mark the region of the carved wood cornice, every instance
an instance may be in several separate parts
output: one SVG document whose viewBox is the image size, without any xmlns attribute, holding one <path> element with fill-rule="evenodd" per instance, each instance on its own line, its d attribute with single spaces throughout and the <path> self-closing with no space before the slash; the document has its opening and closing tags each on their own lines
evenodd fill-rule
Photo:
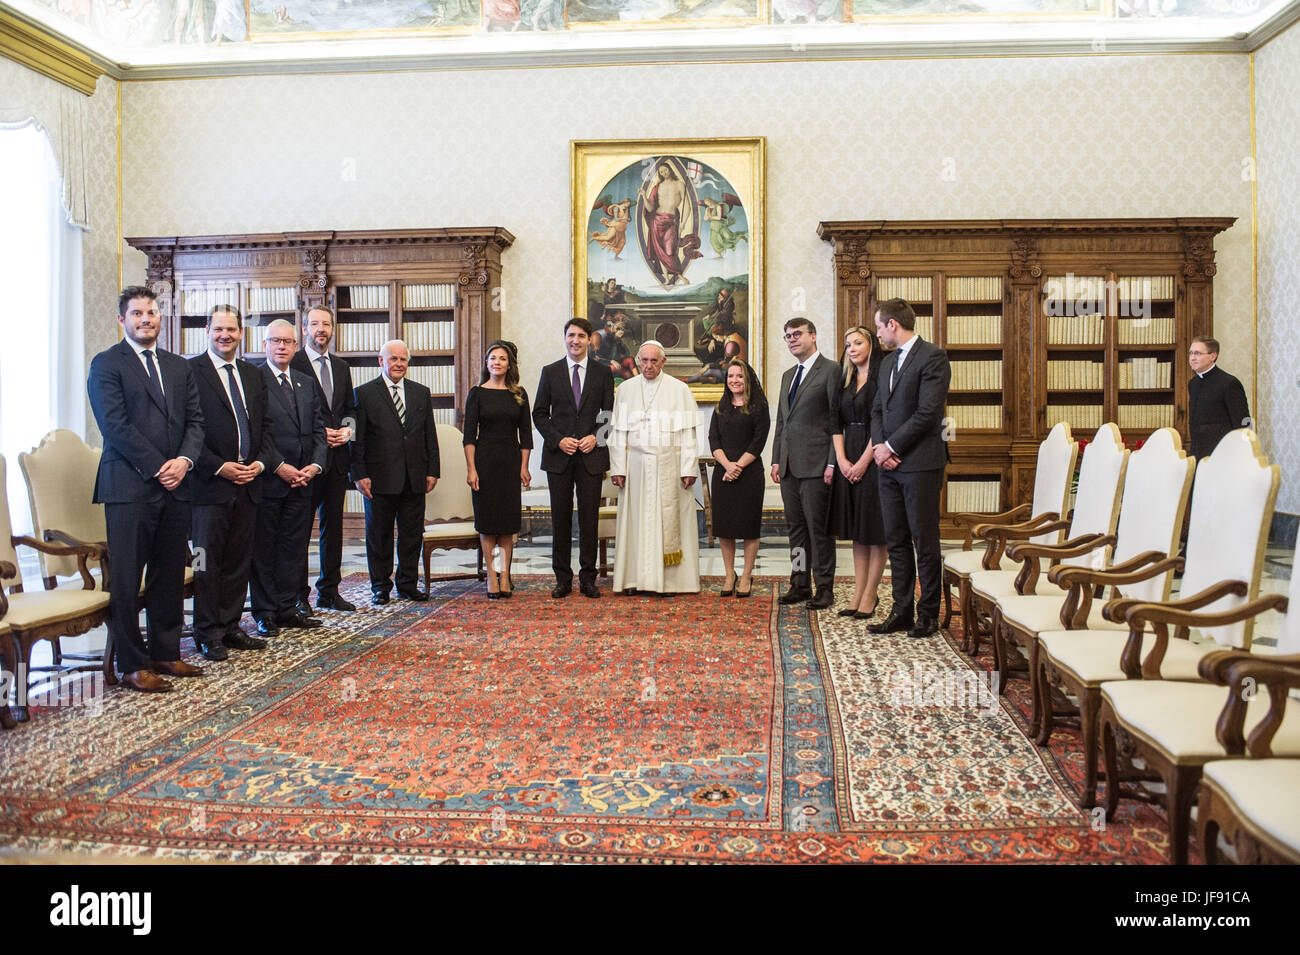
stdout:
<svg viewBox="0 0 1300 955">
<path fill-rule="evenodd" d="M 1010 276 L 1013 282 L 1036 282 L 1042 276 L 1042 268 L 1038 260 L 1038 250 L 1036 242 L 1032 236 L 1021 234 L 1012 237 Z"/>
<path fill-rule="evenodd" d="M 1214 232 L 1206 230 L 1189 231 L 1183 232 L 1183 247 L 1184 261 L 1183 272 L 1186 279 L 1203 281 L 1213 278 L 1217 272 L 1213 242 Z"/>
</svg>

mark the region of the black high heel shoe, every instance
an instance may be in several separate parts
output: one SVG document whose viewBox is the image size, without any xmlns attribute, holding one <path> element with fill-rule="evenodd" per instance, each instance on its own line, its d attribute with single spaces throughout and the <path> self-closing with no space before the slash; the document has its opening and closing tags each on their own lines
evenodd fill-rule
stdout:
<svg viewBox="0 0 1300 955">
<path fill-rule="evenodd" d="M 735 598 L 747 598 L 751 596 L 753 587 L 752 584 L 752 576 L 750 582 L 750 586 L 748 590 L 742 592 L 739 588 L 739 579 L 738 577 L 735 589 Z"/>
<path fill-rule="evenodd" d="M 870 611 L 857 611 L 852 615 L 855 619 L 864 620 L 872 619 L 875 615 L 878 605 L 878 600 Z"/>
<path fill-rule="evenodd" d="M 513 594 L 513 582 L 507 570 L 505 577 L 505 583 L 509 585 L 508 589 L 501 586 L 500 580 L 498 594 L 501 599 L 510 599 Z"/>
<path fill-rule="evenodd" d="M 730 588 L 720 591 L 720 597 L 732 597 L 736 592 L 736 585 L 739 578 L 738 577 L 733 579 L 732 585 Z"/>
</svg>

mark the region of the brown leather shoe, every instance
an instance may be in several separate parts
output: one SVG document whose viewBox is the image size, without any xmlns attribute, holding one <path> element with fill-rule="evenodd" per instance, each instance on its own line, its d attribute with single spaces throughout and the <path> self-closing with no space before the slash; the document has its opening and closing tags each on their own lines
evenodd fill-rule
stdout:
<svg viewBox="0 0 1300 955">
<path fill-rule="evenodd" d="M 127 686 L 142 692 L 155 693 L 172 691 L 172 685 L 149 670 L 139 670 L 123 674 L 122 683 Z"/>
<path fill-rule="evenodd" d="M 177 677 L 202 677 L 205 671 L 201 668 L 181 661 L 153 661 L 151 667 L 154 673 Z"/>
</svg>

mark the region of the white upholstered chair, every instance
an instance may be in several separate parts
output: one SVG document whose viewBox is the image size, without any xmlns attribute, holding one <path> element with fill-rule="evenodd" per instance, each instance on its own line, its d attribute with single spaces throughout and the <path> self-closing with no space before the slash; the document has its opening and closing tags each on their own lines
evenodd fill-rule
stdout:
<svg viewBox="0 0 1300 955">
<path fill-rule="evenodd" d="M 468 470 L 463 447 L 463 433 L 455 427 L 441 423 L 436 425 L 441 475 L 433 491 L 426 495 L 425 522 L 422 551 L 425 590 L 430 589 L 432 553 L 438 549 L 473 549 L 476 553 L 476 574 L 441 575 L 439 579 L 460 579 L 485 576 L 480 538 L 474 526 L 472 493 L 467 483 Z"/>
<path fill-rule="evenodd" d="M 37 641 L 46 640 L 56 645 L 60 637 L 80 635 L 106 621 L 109 614 L 109 594 L 97 586 L 86 561 L 103 559 L 105 549 L 96 544 L 56 545 L 24 536 L 13 536 L 8 497 L 0 495 L 0 615 L 9 628 L 8 636 L 13 648 L 13 672 L 19 672 L 24 680 L 32 672 L 31 651 Z M 81 589 L 66 588 L 28 593 L 23 591 L 16 545 L 22 545 L 53 556 L 72 556 L 78 561 L 78 572 L 83 584 Z M 39 667 L 36 671 L 57 673 L 106 668 L 106 677 L 115 682 L 108 660 L 112 655 L 106 652 L 104 661 L 78 666 Z M 0 456 L 0 489 L 8 479 L 5 459 Z M 19 720 L 28 719 L 26 705 L 18 705 L 17 711 Z M 5 587 L 9 588 L 8 597 L 3 592 Z"/>
<path fill-rule="evenodd" d="M 1028 540 L 1045 544 L 1057 544 L 1067 523 L 1062 518 L 1068 503 L 1071 482 L 1078 454 L 1078 444 L 1072 438 L 1068 424 L 1058 422 L 1040 445 L 1036 465 L 1033 499 L 1028 509 L 1030 515 L 1027 520 L 1009 523 L 1001 518 L 1024 513 L 1024 505 L 1002 515 L 956 515 L 963 521 L 976 517 L 985 518 L 970 528 L 970 537 L 984 540 L 984 549 L 950 551 L 944 558 L 943 577 L 945 601 L 949 608 L 943 622 L 946 627 L 950 617 L 950 586 L 957 585 L 959 592 L 959 611 L 962 617 L 964 648 L 976 655 L 979 647 L 980 627 L 973 611 L 970 578 L 977 570 L 999 570 L 1008 540 Z"/>
<path fill-rule="evenodd" d="M 996 664 L 1000 676 L 999 689 L 1004 690 L 1013 669 L 1010 657 L 1010 646 L 1002 632 L 998 603 L 1000 599 L 1017 595 L 1043 595 L 1064 599 L 1064 590 L 1040 572 L 1043 560 L 1054 566 L 1100 567 L 1106 563 L 1114 536 L 1129 455 L 1117 425 L 1104 424 L 1084 450 L 1074 507 L 1065 541 L 1059 544 L 1041 544 L 1034 541 L 1012 542 L 1007 547 L 1007 556 L 1020 563 L 1019 569 L 979 570 L 970 575 L 971 600 L 975 618 L 990 617 Z M 1023 648 L 1028 659 L 1031 640 Z"/>
<path fill-rule="evenodd" d="M 1281 594 L 1257 597 L 1265 547 L 1281 470 L 1264 459 L 1254 432 L 1242 428 L 1229 434 L 1199 467 L 1194 491 L 1184 574 L 1179 599 L 1160 604 L 1123 600 L 1108 604 L 1107 612 L 1128 622 L 1118 658 L 1079 656 L 1065 661 L 1081 679 L 1100 683 L 1099 725 L 1106 770 L 1106 809 L 1112 816 L 1122 795 L 1150 799 L 1145 791 L 1123 785 L 1128 781 L 1155 778 L 1164 784 L 1165 792 L 1157 797 L 1167 808 L 1174 862 L 1186 861 L 1189 809 L 1204 763 L 1229 754 L 1201 714 L 1222 709 L 1222 690 L 1210 684 L 1180 680 L 1187 656 L 1195 657 L 1197 678 L 1217 679 L 1226 673 L 1219 664 L 1226 658 L 1208 651 L 1229 647 L 1250 651 L 1255 616 L 1263 610 L 1287 606 Z M 1272 739 L 1274 752 L 1300 757 L 1300 719 L 1291 719 Z M 1267 708 L 1259 699 L 1246 708 L 1258 713 Z M 1284 690 L 1271 709 L 1286 703 Z M 1193 631 L 1203 638 L 1199 644 L 1190 641 Z M 1119 641 L 1110 633 L 1112 654 Z M 1253 727 L 1262 717 L 1247 715 Z"/>
</svg>

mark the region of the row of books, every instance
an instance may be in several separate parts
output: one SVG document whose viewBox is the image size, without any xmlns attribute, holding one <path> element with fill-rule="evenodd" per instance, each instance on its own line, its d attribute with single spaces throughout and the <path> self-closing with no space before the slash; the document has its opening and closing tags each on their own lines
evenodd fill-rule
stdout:
<svg viewBox="0 0 1300 955">
<path fill-rule="evenodd" d="M 996 480 L 988 481 L 968 481 L 950 480 L 946 487 L 948 512 L 971 512 L 990 513 L 999 511 L 1000 482 Z"/>
<path fill-rule="evenodd" d="M 1105 316 L 1098 314 L 1093 315 L 1076 315 L 1066 316 L 1056 315 L 1048 317 L 1048 344 L 1087 345 L 1104 345 Z"/>
<path fill-rule="evenodd" d="M 1002 316 L 998 314 L 983 315 L 947 316 L 944 341 L 949 345 L 1000 345 L 1002 336 Z"/>
<path fill-rule="evenodd" d="M 1002 360 L 985 360 L 981 361 L 951 361 L 951 379 L 950 388 L 954 390 L 1000 390 L 1002 386 Z"/>
<path fill-rule="evenodd" d="M 1119 344 L 1170 345 L 1174 344 L 1174 319 L 1170 317 L 1155 318 L 1119 319 L 1117 323 L 1117 340 Z"/>
<path fill-rule="evenodd" d="M 876 301 L 882 301 L 894 298 L 900 298 L 910 302 L 931 302 L 933 298 L 932 293 L 932 278 L 928 276 L 908 276 L 906 277 L 878 277 L 876 281 Z"/>
<path fill-rule="evenodd" d="M 923 340 L 934 342 L 934 318 L 930 315 L 916 315 L 916 322 L 915 331 Z"/>
<path fill-rule="evenodd" d="M 1122 300 L 1136 301 L 1141 300 L 1172 300 L 1174 296 L 1174 275 L 1158 275 L 1156 276 L 1119 276 L 1116 280 L 1116 289 L 1118 297 Z"/>
<path fill-rule="evenodd" d="M 950 420 L 951 426 L 957 429 L 984 429 L 999 430 L 1002 425 L 1002 407 L 998 405 L 948 405 L 945 412 L 946 418 Z"/>
<path fill-rule="evenodd" d="M 1151 430 L 1173 426 L 1174 407 L 1170 404 L 1151 404 L 1147 405 L 1120 405 L 1118 411 L 1118 425 L 1122 430 Z"/>
<path fill-rule="evenodd" d="M 385 323 L 362 323 L 340 322 L 336 328 L 335 345 L 336 350 L 345 352 L 368 351 L 378 352 L 390 337 L 389 325 Z"/>
<path fill-rule="evenodd" d="M 1172 363 L 1153 357 L 1147 358 L 1132 358 L 1119 361 L 1119 385 L 1120 389 L 1147 389 L 1171 387 Z"/>
<path fill-rule="evenodd" d="M 208 348 L 208 336 L 206 328 L 182 328 L 181 353 L 188 356 L 200 354 Z"/>
<path fill-rule="evenodd" d="M 1047 388 L 1051 390 L 1074 389 L 1103 389 L 1104 363 L 1084 360 L 1048 360 L 1047 365 Z"/>
<path fill-rule="evenodd" d="M 455 290 L 452 284 L 420 284 L 418 285 L 406 285 L 402 287 L 403 307 L 424 309 L 431 308 L 452 308 L 455 304 Z"/>
<path fill-rule="evenodd" d="M 1103 408 L 1100 404 L 1092 405 L 1079 405 L 1047 404 L 1046 409 L 1046 424 L 1050 428 L 1061 422 L 1067 422 L 1073 429 L 1085 429 L 1094 430 L 1100 428 L 1103 423 Z"/>
<path fill-rule="evenodd" d="M 187 286 L 182 289 L 181 304 L 182 314 L 207 316 L 218 305 L 239 307 L 238 289 L 234 286 L 211 285 Z"/>
<path fill-rule="evenodd" d="M 455 390 L 454 366 L 449 365 L 409 365 L 407 371 L 407 378 L 423 385 L 436 395 L 453 394 Z M 354 388 L 378 377 L 382 370 L 377 365 L 352 366 L 351 375 Z M 454 423 L 453 419 L 444 423 Z"/>
<path fill-rule="evenodd" d="M 422 321 L 404 323 L 402 329 L 402 338 L 411 351 L 449 350 L 455 348 L 455 323 L 450 321 Z"/>
<path fill-rule="evenodd" d="M 385 285 L 361 285 L 357 286 L 348 286 L 350 308 L 385 309 L 389 307 L 389 287 Z"/>
<path fill-rule="evenodd" d="M 1002 276 L 981 276 L 979 277 L 947 277 L 946 282 L 946 299 L 950 302 L 973 301 L 994 301 L 1002 299 Z"/>
<path fill-rule="evenodd" d="M 275 311 L 296 311 L 298 307 L 298 292 L 296 287 L 273 287 L 253 286 L 248 289 L 248 312 L 253 314 Z"/>
</svg>

